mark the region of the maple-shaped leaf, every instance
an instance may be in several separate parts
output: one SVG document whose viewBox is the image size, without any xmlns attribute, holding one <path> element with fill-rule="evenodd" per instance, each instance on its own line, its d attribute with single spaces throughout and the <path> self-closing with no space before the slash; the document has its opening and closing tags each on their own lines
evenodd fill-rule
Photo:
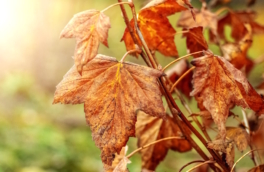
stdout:
<svg viewBox="0 0 264 172">
<path fill-rule="evenodd" d="M 163 138 L 178 136 L 182 136 L 180 129 L 177 124 L 174 123 L 172 117 L 167 116 L 167 120 L 163 120 L 156 117 L 152 117 L 142 112 L 138 112 L 138 120 L 136 124 L 136 135 L 138 138 L 138 147 L 141 147 L 147 144 Z M 173 139 L 160 142 L 141 150 L 142 168 L 150 170 L 155 170 L 158 165 L 165 157 L 169 149 L 176 151 L 183 152 L 189 151 L 192 148 L 190 144 L 187 140 Z M 182 123 L 187 133 L 191 134 L 190 130 Z"/>
<path fill-rule="evenodd" d="M 250 108 L 259 114 L 264 113 L 264 103 L 260 95 L 255 91 L 247 80 L 243 73 L 237 69 L 235 67 L 222 57 L 216 56 L 206 51 L 206 55 L 202 57 L 194 59 L 191 63 L 196 67 L 194 71 L 193 79 L 193 83 L 194 89 L 190 94 L 200 99 L 204 107 L 210 112 L 215 123 L 217 124 L 220 134 L 224 139 L 226 134 L 225 123 L 229 113 L 229 109 L 235 105 L 240 106 L 244 108 Z"/>
<path fill-rule="evenodd" d="M 264 170 L 264 164 L 262 164 L 249 170 L 248 172 L 263 172 Z"/>
<path fill-rule="evenodd" d="M 181 60 L 178 62 L 170 68 L 165 72 L 171 82 L 171 83 L 175 83 L 180 77 L 183 74 L 190 68 L 187 61 L 185 60 Z M 188 74 L 178 83 L 176 88 L 182 92 L 183 94 L 189 98 L 190 98 L 190 93 L 192 90 L 192 85 L 191 81 L 192 77 L 192 72 L 191 72 Z"/>
<path fill-rule="evenodd" d="M 242 69 L 244 66 L 247 74 L 248 73 L 249 73 L 252 68 L 254 64 L 252 60 L 249 57 L 248 59 L 247 52 L 250 47 L 251 47 L 252 43 L 252 31 L 251 26 L 247 24 L 246 27 L 248 31 L 248 33 L 244 36 L 242 40 L 241 40 L 237 43 L 227 43 L 221 46 L 221 48 L 223 52 L 223 57 L 232 63 L 237 69 Z"/>
<path fill-rule="evenodd" d="M 104 44 L 104 45 L 108 47 L 107 39 L 108 35 L 108 31 L 110 27 L 110 21 L 108 16 L 97 10 L 90 10 L 84 11 L 75 15 L 69 22 L 62 31 L 60 37 L 63 38 L 76 38 L 76 45 L 75 52 L 74 56 L 75 64 L 79 73 L 81 74 L 83 66 L 94 58 L 98 54 L 98 50 L 100 42 Z"/>
<path fill-rule="evenodd" d="M 208 48 L 207 42 L 206 41 L 203 35 L 203 27 L 199 26 L 197 27 L 191 28 L 190 27 L 188 32 L 183 35 L 186 36 L 186 44 L 188 49 L 190 53 L 199 52 L 197 51 L 207 50 Z M 192 55 L 195 57 L 199 57 L 203 55 L 203 53 L 199 53 L 201 54 Z"/>
<path fill-rule="evenodd" d="M 106 164 L 104 164 L 104 168 L 105 172 L 129 172 L 129 170 L 127 168 L 127 164 L 131 163 L 131 162 L 127 157 L 126 159 L 126 155 L 128 148 L 128 146 L 126 146 L 122 148 L 119 154 L 115 153 L 115 159 L 113 161 L 111 166 L 110 166 Z"/>
<path fill-rule="evenodd" d="M 140 29 L 145 40 L 150 50 L 156 50 L 166 56 L 170 56 L 177 57 L 178 53 L 176 46 L 174 42 L 174 37 L 176 32 L 170 23 L 167 17 L 168 16 L 178 12 L 186 10 L 190 7 L 189 0 L 155 0 L 150 2 L 144 7 L 140 10 L 138 16 L 137 20 L 139 28 Z M 125 43 L 127 50 L 131 50 L 135 49 L 135 44 L 132 39 L 130 34 L 128 28 L 126 28 L 122 39 Z M 134 21 L 133 18 L 130 22 L 131 27 L 134 29 Z M 141 41 L 137 38 L 140 45 L 142 45 Z M 135 36 L 137 31 L 134 30 Z"/>
<path fill-rule="evenodd" d="M 161 94 L 157 80 L 162 74 L 162 72 L 157 70 L 131 63 L 126 62 L 122 63 L 118 62 L 115 58 L 102 55 L 99 54 L 91 61 L 84 66 L 82 76 L 78 74 L 75 65 L 71 68 L 58 85 L 54 97 L 54 103 L 75 104 L 84 103 L 84 108 L 87 122 L 91 128 L 93 139 L 98 147 L 102 150 L 101 155 L 102 161 L 106 164 L 110 166 L 114 158 L 113 155 L 120 152 L 121 148 L 126 145 L 129 137 L 135 135 L 136 111 L 141 110 L 154 116 L 165 118 L 165 110 L 162 103 Z"/>
<path fill-rule="evenodd" d="M 250 137 L 248 133 L 247 133 L 245 129 L 238 127 L 226 127 L 226 140 L 222 140 L 222 137 L 219 133 L 216 137 L 216 140 L 212 141 L 213 142 L 208 143 L 208 147 L 212 149 L 220 151 L 226 153 L 226 161 L 229 166 L 232 167 L 234 163 L 234 161 L 235 153 L 234 146 L 235 144 L 239 151 L 244 151 L 248 146 L 250 141 Z"/>
<path fill-rule="evenodd" d="M 198 26 L 202 26 L 204 28 L 209 28 L 215 36 L 217 33 L 217 15 L 211 12 L 207 9 L 203 7 L 201 10 L 195 9 L 193 9 L 193 13 L 195 14 L 195 20 L 193 19 L 192 14 L 191 15 L 188 11 L 184 11 L 182 12 L 177 24 L 180 27 L 187 28 L 185 29 L 193 28 Z"/>
<path fill-rule="evenodd" d="M 226 25 L 230 25 L 232 29 L 231 35 L 235 40 L 236 41 L 240 41 L 244 36 L 247 32 L 247 28 L 243 25 L 247 23 L 251 26 L 253 35 L 254 34 L 263 34 L 264 32 L 264 26 L 261 25 L 256 22 L 255 23 L 256 13 L 252 11 L 244 11 L 238 12 L 240 11 L 236 12 L 230 12 L 228 13 L 218 21 L 218 28 L 217 30 L 219 37 L 225 40 L 226 40 L 225 36 L 225 32 L 224 28 Z"/>
</svg>

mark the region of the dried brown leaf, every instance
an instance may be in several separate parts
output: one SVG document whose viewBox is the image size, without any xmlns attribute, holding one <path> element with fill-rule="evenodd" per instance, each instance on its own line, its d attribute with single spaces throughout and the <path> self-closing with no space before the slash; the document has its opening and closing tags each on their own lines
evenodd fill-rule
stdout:
<svg viewBox="0 0 264 172">
<path fill-rule="evenodd" d="M 215 36 L 217 33 L 217 23 L 218 19 L 216 15 L 208 10 L 204 8 L 200 9 L 202 10 L 194 9 L 193 12 L 195 15 L 196 20 L 193 20 L 192 14 L 187 11 L 184 11 L 182 12 L 177 24 L 179 26 L 187 29 L 199 26 L 201 26 L 204 28 L 209 28 L 214 34 Z"/>
<path fill-rule="evenodd" d="M 248 49 L 251 47 L 252 43 L 252 31 L 251 26 L 247 24 L 246 27 L 248 31 L 246 35 L 244 36 L 242 40 L 241 40 L 237 43 L 227 43 L 221 46 L 221 48 L 223 52 L 223 57 L 232 63 L 236 68 L 241 70 L 244 66 L 247 74 L 250 72 L 254 64 L 252 60 L 248 58 L 247 53 Z"/>
<path fill-rule="evenodd" d="M 75 15 L 74 16 L 65 27 L 62 31 L 60 37 L 63 38 L 76 38 L 77 43 L 76 45 L 74 57 L 75 61 L 75 64 L 79 73 L 80 73 L 81 75 L 83 66 L 90 61 L 97 55 L 100 42 L 104 44 L 104 45 L 108 47 L 107 39 L 108 35 L 108 31 L 111 26 L 110 23 L 109 17 L 97 10 L 89 10 L 81 12 Z"/>
<path fill-rule="evenodd" d="M 192 63 L 196 68 L 194 72 L 193 79 L 194 90 L 191 92 L 191 96 L 196 96 L 202 104 L 211 114 L 214 121 L 217 125 L 221 136 L 224 140 L 226 134 L 225 123 L 229 113 L 229 109 L 235 105 L 240 106 L 244 108 L 250 108 L 260 114 L 264 112 L 264 103 L 260 95 L 255 91 L 247 80 L 243 73 L 237 69 L 231 64 L 222 57 L 211 54 L 207 52 L 207 55 L 193 60 Z"/>
<path fill-rule="evenodd" d="M 197 51 L 207 50 L 208 48 L 207 42 L 206 41 L 203 35 L 203 27 L 199 26 L 197 27 L 189 28 L 189 32 L 183 35 L 186 36 L 186 41 L 187 47 L 190 53 L 199 52 Z M 201 54 L 192 55 L 195 57 L 199 57 L 203 55 L 203 53 L 199 53 Z"/>
<path fill-rule="evenodd" d="M 229 143 L 227 148 L 226 149 L 226 161 L 230 168 L 231 167 L 232 167 L 234 163 L 235 153 L 235 151 L 233 143 Z"/>
<path fill-rule="evenodd" d="M 176 32 L 168 20 L 167 16 L 171 15 L 177 12 L 183 11 L 189 9 L 184 6 L 188 6 L 188 0 L 182 1 L 184 0 L 154 0 L 149 3 L 139 11 L 137 22 L 139 27 L 146 42 L 150 50 L 156 50 L 163 54 L 163 55 L 168 56 L 178 57 L 178 52 L 175 45 L 174 41 L 174 37 Z M 126 28 L 122 39 L 125 43 L 127 50 L 135 49 L 135 45 L 127 28 Z M 130 22 L 131 27 L 134 29 L 134 22 L 132 19 Z M 141 41 L 137 38 L 139 43 L 142 45 Z M 135 29 L 134 31 L 135 35 L 136 33 Z"/>
<path fill-rule="evenodd" d="M 248 172 L 263 172 L 264 170 L 264 164 L 263 164 L 261 165 L 260 165 L 249 170 Z"/>
<path fill-rule="evenodd" d="M 136 124 L 136 134 L 138 138 L 138 146 L 140 147 L 160 139 L 169 137 L 178 136 L 183 136 L 179 128 L 173 121 L 172 117 L 168 116 L 166 121 L 158 118 L 149 116 L 141 111 L 138 115 L 138 120 Z M 154 170 L 158 165 L 165 157 L 169 149 L 181 152 L 185 152 L 191 150 L 191 146 L 187 140 L 171 139 L 173 140 L 168 140 L 160 142 L 141 150 L 142 164 L 142 168 L 150 170 Z M 183 126 L 189 135 L 191 133 L 188 128 L 182 123 Z"/>
<path fill-rule="evenodd" d="M 232 29 L 231 35 L 237 42 L 241 40 L 247 32 L 247 28 L 243 25 L 247 23 L 251 26 L 253 35 L 254 34 L 263 34 L 264 32 L 264 26 L 261 25 L 256 22 L 255 21 L 256 17 L 256 13 L 253 11 L 239 11 L 235 12 L 230 12 L 228 13 L 218 21 L 218 28 L 217 30 L 219 37 L 225 40 L 226 40 L 225 36 L 225 32 L 224 28 L 226 25 L 230 25 Z"/>
<path fill-rule="evenodd" d="M 126 155 L 128 148 L 128 146 L 126 146 L 121 149 L 120 154 L 115 153 L 115 158 L 113 162 L 112 161 L 112 166 L 110 166 L 106 164 L 104 164 L 104 166 L 105 172 L 113 172 L 115 170 L 119 169 L 120 172 L 129 172 L 127 168 L 126 167 L 127 163 L 131 163 L 130 162 L 126 157 Z M 120 168 L 121 167 L 123 168 Z"/>
<path fill-rule="evenodd" d="M 101 157 L 103 162 L 108 165 L 111 165 L 114 158 L 113 156 L 116 152 L 119 153 L 122 147 L 126 145 L 129 137 L 135 135 L 136 111 L 141 110 L 154 116 L 165 118 L 165 113 L 157 80 L 162 74 L 160 71 L 128 62 L 120 63 L 114 58 L 102 55 L 97 55 L 94 59 L 83 67 L 83 75 L 80 77 L 74 65 L 70 70 L 64 77 L 64 78 L 57 87 L 54 97 L 54 103 L 75 104 L 84 103 L 84 108 L 87 122 L 92 130 L 93 139 L 102 152 Z"/>
<path fill-rule="evenodd" d="M 189 68 L 188 62 L 185 60 L 181 60 L 178 62 L 169 69 L 166 72 L 166 73 L 168 77 L 171 82 L 171 83 L 175 83 L 180 77 L 180 76 L 186 72 Z M 192 86 L 191 82 L 192 76 L 192 72 L 191 72 L 188 74 L 178 83 L 176 88 L 182 92 L 187 98 L 190 98 L 190 93 L 192 90 Z"/>
</svg>

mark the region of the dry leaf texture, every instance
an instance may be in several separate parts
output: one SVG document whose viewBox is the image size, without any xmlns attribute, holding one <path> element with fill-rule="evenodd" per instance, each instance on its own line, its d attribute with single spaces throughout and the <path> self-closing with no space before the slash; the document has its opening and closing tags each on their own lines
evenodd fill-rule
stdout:
<svg viewBox="0 0 264 172">
<path fill-rule="evenodd" d="M 188 5 L 189 1 L 175 0 L 154 0 L 149 3 L 139 11 L 137 22 L 139 27 L 146 42 L 150 50 L 156 50 L 166 56 L 170 56 L 177 57 L 178 53 L 176 46 L 174 42 L 174 37 L 176 32 L 170 23 L 167 17 L 168 16 L 181 11 L 187 10 L 190 5 Z M 122 39 L 125 43 L 127 50 L 135 49 L 135 46 L 127 27 L 126 28 Z M 134 30 L 134 20 L 131 20 L 130 24 Z M 137 41 L 141 44 L 140 40 Z M 135 35 L 136 33 L 135 29 L 134 31 Z"/>
<path fill-rule="evenodd" d="M 138 147 L 141 147 L 147 144 L 166 137 L 183 136 L 179 128 L 173 121 L 172 117 L 168 116 L 166 121 L 163 120 L 156 117 L 152 117 L 142 112 L 138 112 L 138 120 L 136 124 L 136 134 L 138 138 Z M 142 168 L 150 170 L 154 170 L 158 165 L 165 157 L 169 149 L 171 149 L 175 151 L 184 152 L 191 150 L 191 146 L 187 140 L 175 139 L 171 139 L 173 140 L 168 140 L 160 142 L 156 144 L 141 150 L 142 164 Z M 191 134 L 190 130 L 182 123 L 184 127 L 188 134 Z"/>
<path fill-rule="evenodd" d="M 190 28 L 188 33 L 184 34 L 185 37 L 186 35 L 186 44 L 188 49 L 190 53 L 199 52 L 197 51 L 207 50 L 208 48 L 207 42 L 206 41 L 203 35 L 203 27 L 199 26 L 199 27 Z M 201 52 L 200 54 L 197 54 L 193 56 L 195 57 L 199 57 L 203 55 Z"/>
<path fill-rule="evenodd" d="M 171 82 L 171 83 L 175 83 L 180 77 L 183 74 L 189 69 L 189 65 L 187 61 L 185 60 L 181 60 L 178 62 L 169 69 L 166 72 L 166 74 Z M 192 82 L 191 84 L 192 75 L 193 73 L 191 72 L 185 76 L 177 85 L 177 89 L 181 91 L 187 98 L 190 98 L 190 93 L 192 90 Z"/>
<path fill-rule="evenodd" d="M 214 34 L 215 36 L 217 33 L 217 16 L 213 13 L 212 13 L 208 10 L 204 8 L 200 9 L 202 10 L 194 9 L 193 12 L 195 15 L 195 19 L 197 20 L 194 20 L 191 13 L 187 11 L 183 11 L 178 21 L 177 25 L 179 26 L 187 29 L 199 26 L 201 26 L 205 28 L 209 28 Z"/>
<path fill-rule="evenodd" d="M 54 97 L 54 103 L 75 104 L 83 103 L 87 121 L 92 131 L 93 138 L 96 144 L 102 151 L 101 155 L 102 161 L 110 166 L 114 158 L 113 155 L 117 152 L 119 153 L 122 147 L 126 145 L 129 137 L 135 135 L 136 111 L 141 110 L 154 116 L 165 118 L 165 112 L 162 101 L 157 78 L 161 76 L 162 72 L 157 70 L 131 63 L 120 63 L 114 58 L 102 55 L 97 55 L 92 61 L 83 67 L 83 75 L 80 77 L 74 65 L 67 73 L 57 87 Z"/>
<path fill-rule="evenodd" d="M 75 15 L 74 16 L 65 27 L 62 31 L 60 37 L 67 38 L 76 38 L 76 45 L 74 57 L 75 61 L 75 64 L 79 73 L 80 73 L 81 75 L 83 66 L 90 61 L 97 55 L 100 42 L 104 44 L 106 46 L 108 46 L 107 39 L 108 35 L 108 31 L 111 26 L 110 25 L 110 21 L 109 17 L 105 15 L 101 12 L 96 10 L 88 10 L 79 13 Z"/>
<path fill-rule="evenodd" d="M 250 108 L 255 111 L 259 113 L 263 113 L 263 100 L 256 92 L 248 82 L 245 75 L 222 57 L 212 55 L 214 54 L 207 53 L 207 55 L 193 60 L 192 63 L 196 68 L 194 72 L 193 79 L 193 83 L 194 89 L 191 93 L 192 96 L 196 96 L 197 100 L 210 112 L 214 121 L 217 124 L 220 134 L 224 139 L 226 134 L 225 123 L 229 113 L 229 109 L 235 105 L 240 106 L 244 108 Z"/>
<path fill-rule="evenodd" d="M 248 172 L 263 172 L 264 170 L 264 164 L 263 164 L 261 165 L 260 165 L 249 170 Z"/>
</svg>

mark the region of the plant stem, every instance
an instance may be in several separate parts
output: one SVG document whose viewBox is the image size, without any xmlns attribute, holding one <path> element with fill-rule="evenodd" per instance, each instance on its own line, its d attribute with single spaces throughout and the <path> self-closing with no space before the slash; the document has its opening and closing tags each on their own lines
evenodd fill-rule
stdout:
<svg viewBox="0 0 264 172">
<path fill-rule="evenodd" d="M 174 89 L 175 87 L 176 89 L 177 84 L 187 75 L 196 68 L 195 67 L 194 65 L 193 67 L 192 67 L 183 74 L 181 76 L 172 86 L 170 90 L 171 93 Z"/>
<path fill-rule="evenodd" d="M 234 172 L 233 171 L 237 163 L 247 155 L 250 153 L 255 151 L 264 150 L 264 149 L 253 149 L 255 150 L 251 150 L 246 153 L 237 160 L 232 167 L 230 172 Z"/>
<path fill-rule="evenodd" d="M 146 148 L 157 143 L 168 140 L 177 139 L 185 139 L 185 137 L 168 137 L 166 138 L 165 138 L 152 142 L 137 149 L 132 152 L 128 155 L 126 156 L 128 159 L 133 156 L 133 155 L 141 150 Z"/>
<path fill-rule="evenodd" d="M 103 12 L 104 12 L 109 9 L 115 6 L 120 5 L 126 4 L 130 5 L 133 3 L 129 2 L 118 2 L 120 3 L 116 3 L 109 6 L 102 10 L 100 11 Z"/>
<path fill-rule="evenodd" d="M 199 51 L 197 52 L 193 52 L 195 53 L 188 54 L 179 58 L 178 58 L 175 60 L 171 62 L 162 69 L 163 72 L 170 66 L 175 63 L 181 60 L 196 54 L 203 53 L 203 51 Z"/>
<path fill-rule="evenodd" d="M 181 167 L 182 168 L 178 171 L 180 172 L 186 167 L 194 163 L 206 162 L 203 160 L 194 160 L 196 161 L 192 161 L 188 163 Z"/>
<path fill-rule="evenodd" d="M 223 12 L 227 10 L 227 11 L 232 12 L 233 12 L 233 10 L 227 7 L 224 7 L 219 9 L 215 12 L 215 16 L 216 14 L 217 16 L 221 14 Z"/>
<path fill-rule="evenodd" d="M 140 53 L 143 51 L 140 49 L 135 49 L 133 50 L 127 51 L 124 55 L 120 61 L 122 64 L 124 60 L 126 58 L 128 54 L 135 53 Z"/>
<path fill-rule="evenodd" d="M 210 161 L 206 161 L 202 163 L 197 165 L 189 170 L 185 171 L 187 172 L 190 172 L 199 167 L 205 164 L 215 163 L 215 161 L 208 160 Z"/>
</svg>

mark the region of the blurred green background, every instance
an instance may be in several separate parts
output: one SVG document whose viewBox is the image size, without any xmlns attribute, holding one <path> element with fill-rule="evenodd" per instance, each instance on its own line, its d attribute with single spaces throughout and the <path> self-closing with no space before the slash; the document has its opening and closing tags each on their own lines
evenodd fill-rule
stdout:
<svg viewBox="0 0 264 172">
<path fill-rule="evenodd" d="M 90 129 L 86 124 L 82 105 L 52 105 L 54 89 L 73 64 L 72 56 L 75 48 L 75 39 L 59 39 L 60 32 L 75 13 L 90 9 L 96 9 L 100 10 L 117 1 L 114 0 L 11 0 L 0 0 L 0 103 L 0 172 L 91 172 L 102 171 L 103 167 L 100 158 L 100 152 L 92 140 Z M 119 7 L 115 7 L 105 12 L 111 19 L 111 27 L 108 40 L 109 44 L 109 49 L 101 45 L 98 53 L 121 58 L 126 51 L 124 44 L 120 42 L 125 26 Z M 157 170 L 162 172 L 177 171 L 185 163 L 201 158 L 193 150 L 185 154 L 181 154 L 170 151 L 164 162 L 161 163 Z M 249 52 L 250 57 L 256 58 L 264 54 L 263 44 L 264 36 L 255 36 L 253 45 Z M 261 82 L 262 63 L 253 70 L 251 80 L 255 85 Z M 185 40 L 178 34 L 175 39 L 178 50 L 181 56 L 186 54 Z M 132 163 L 127 167 L 132 171 L 140 171 L 140 156 L 136 155 L 131 159 Z M 264 24 L 263 1 L 252 7 L 259 12 L 258 20 Z M 230 4 L 237 9 L 245 9 L 244 1 L 238 0 Z M 136 138 L 129 138 L 129 153 L 136 148 Z M 129 56 L 126 60 L 142 64 L 142 60 Z M 239 164 L 242 168 L 253 165 L 248 158 L 244 163 Z M 179 13 L 169 19 L 175 27 Z M 134 2 L 138 10 L 145 2 L 138 0 Z M 159 60 L 163 59 L 162 65 L 172 60 L 158 55 Z M 200 7 L 199 0 L 193 0 L 193 6 Z M 197 110 L 195 103 L 191 101 L 193 110 Z M 218 54 L 214 45 L 210 47 Z M 130 10 L 126 8 L 130 16 Z"/>
</svg>

